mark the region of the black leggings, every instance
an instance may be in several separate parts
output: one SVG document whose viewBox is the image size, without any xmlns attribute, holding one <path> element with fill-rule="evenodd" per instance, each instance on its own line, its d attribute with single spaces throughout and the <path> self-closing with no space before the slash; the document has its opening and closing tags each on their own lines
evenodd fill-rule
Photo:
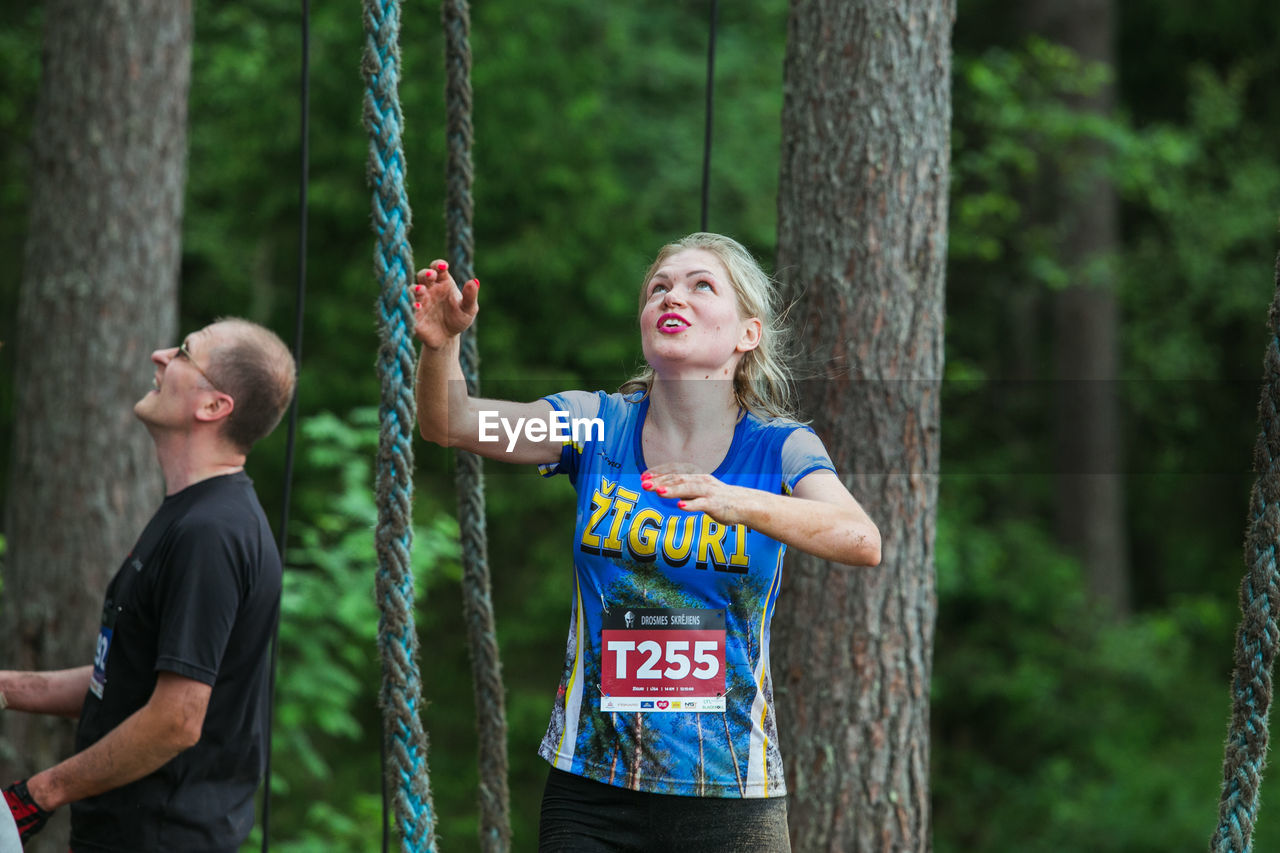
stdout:
<svg viewBox="0 0 1280 853">
<path fill-rule="evenodd" d="M 743 799 L 684 796 L 638 792 L 601 783 L 551 768 L 542 802 L 539 835 L 539 853 L 694 853 L 790 853 L 785 797 Z"/>
</svg>

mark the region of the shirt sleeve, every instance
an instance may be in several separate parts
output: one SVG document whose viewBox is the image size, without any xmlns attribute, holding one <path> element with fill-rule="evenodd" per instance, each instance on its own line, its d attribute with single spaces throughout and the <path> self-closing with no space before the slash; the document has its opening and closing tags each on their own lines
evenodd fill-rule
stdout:
<svg viewBox="0 0 1280 853">
<path fill-rule="evenodd" d="M 545 397 L 556 412 L 563 412 L 569 419 L 570 437 L 563 442 L 560 460 L 554 463 L 539 465 L 539 472 L 544 478 L 562 474 L 567 476 L 575 483 L 585 441 L 575 440 L 572 436 L 571 426 L 574 420 L 595 418 L 600 414 L 602 392 L 567 391 Z"/>
<path fill-rule="evenodd" d="M 817 470 L 828 470 L 835 473 L 835 468 L 822 442 L 808 426 L 801 426 L 790 433 L 783 445 L 782 452 L 783 491 L 787 494 L 791 493 L 800 480 Z"/>
</svg>

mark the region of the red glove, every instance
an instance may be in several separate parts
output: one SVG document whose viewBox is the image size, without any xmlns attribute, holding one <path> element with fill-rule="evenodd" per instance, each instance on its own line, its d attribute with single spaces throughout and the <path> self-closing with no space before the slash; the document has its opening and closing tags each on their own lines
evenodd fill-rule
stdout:
<svg viewBox="0 0 1280 853">
<path fill-rule="evenodd" d="M 51 814 L 39 806 L 30 795 L 25 778 L 4 789 L 4 799 L 11 812 L 24 847 L 30 839 L 44 827 Z"/>
</svg>

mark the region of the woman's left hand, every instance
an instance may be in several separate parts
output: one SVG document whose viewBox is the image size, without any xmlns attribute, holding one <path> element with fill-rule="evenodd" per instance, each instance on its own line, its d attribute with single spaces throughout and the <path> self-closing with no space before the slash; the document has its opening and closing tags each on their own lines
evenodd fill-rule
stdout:
<svg viewBox="0 0 1280 853">
<path fill-rule="evenodd" d="M 718 523 L 728 526 L 739 523 L 745 518 L 745 502 L 750 500 L 752 489 L 728 485 L 709 474 L 699 472 L 692 464 L 680 462 L 672 462 L 650 468 L 642 474 L 642 488 L 669 500 L 675 500 L 680 508 L 688 511 L 705 513 Z"/>
<path fill-rule="evenodd" d="M 744 524 L 755 531 L 820 558 L 855 566 L 877 566 L 881 559 L 881 539 L 878 529 L 834 472 L 827 469 L 816 470 L 803 477 L 787 495 L 727 484 L 687 463 L 668 463 L 650 469 L 642 474 L 642 488 L 677 503 L 680 508 L 692 512 L 702 512 L 720 525 Z"/>
</svg>

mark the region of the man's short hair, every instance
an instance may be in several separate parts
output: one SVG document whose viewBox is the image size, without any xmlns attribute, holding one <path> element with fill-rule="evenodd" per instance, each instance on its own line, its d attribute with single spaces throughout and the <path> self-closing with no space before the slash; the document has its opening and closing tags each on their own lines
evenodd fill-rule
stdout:
<svg viewBox="0 0 1280 853">
<path fill-rule="evenodd" d="M 241 318 L 227 317 L 215 321 L 225 336 L 212 349 L 209 371 L 215 385 L 234 399 L 234 408 L 224 424 L 224 437 L 246 454 L 257 441 L 266 436 L 277 426 L 293 397 L 296 381 L 296 366 L 290 351 L 276 334 L 263 326 Z"/>
</svg>

